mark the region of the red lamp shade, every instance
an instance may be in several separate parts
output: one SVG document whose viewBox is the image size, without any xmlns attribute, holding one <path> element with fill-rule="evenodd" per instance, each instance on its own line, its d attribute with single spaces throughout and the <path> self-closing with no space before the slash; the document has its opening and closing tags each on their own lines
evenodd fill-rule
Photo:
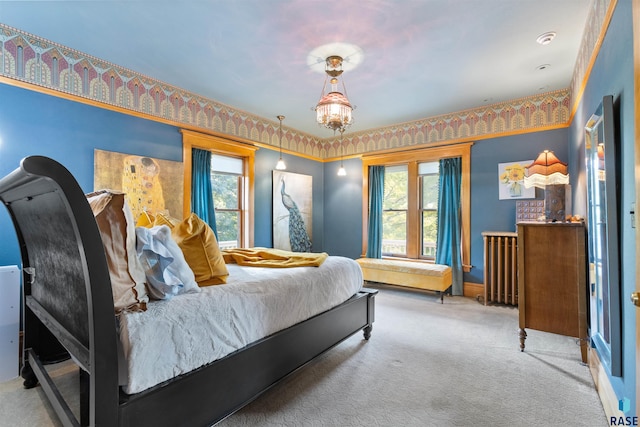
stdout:
<svg viewBox="0 0 640 427">
<path fill-rule="evenodd" d="M 525 172 L 524 185 L 528 188 L 533 187 L 544 188 L 548 185 L 569 184 L 569 178 L 567 164 L 559 160 L 552 151 L 544 150 L 533 163 L 525 167 Z"/>
</svg>

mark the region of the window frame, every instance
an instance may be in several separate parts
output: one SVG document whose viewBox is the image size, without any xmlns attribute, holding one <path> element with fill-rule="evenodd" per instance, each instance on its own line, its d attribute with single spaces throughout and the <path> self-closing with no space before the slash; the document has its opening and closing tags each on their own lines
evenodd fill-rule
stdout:
<svg viewBox="0 0 640 427">
<path fill-rule="evenodd" d="M 470 175 L 470 152 L 473 142 L 428 147 L 421 149 L 381 153 L 362 156 L 363 189 L 362 194 L 362 254 L 366 254 L 368 241 L 367 230 L 368 230 L 369 196 L 369 166 L 390 166 L 402 164 L 407 164 L 409 173 L 408 190 L 409 194 L 407 242 L 407 257 L 393 257 L 413 261 L 434 262 L 419 256 L 421 252 L 421 227 L 410 226 L 413 224 L 419 224 L 421 210 L 419 204 L 420 198 L 418 176 L 418 164 L 448 158 L 460 157 L 462 161 L 461 202 L 462 230 L 461 229 L 463 271 L 469 272 L 471 268 L 470 259 L 470 188 L 471 184 Z"/>
<path fill-rule="evenodd" d="M 240 243 L 241 247 L 254 247 L 254 193 L 255 171 L 255 153 L 259 148 L 249 144 L 215 135 L 205 134 L 184 129 L 181 129 L 183 140 L 183 166 L 184 170 L 183 189 L 184 194 L 183 217 L 186 218 L 191 212 L 191 195 L 192 153 L 193 148 L 208 150 L 215 154 L 243 159 L 243 183 L 240 197 L 241 211 L 241 230 Z"/>
<path fill-rule="evenodd" d="M 219 218 L 218 214 L 231 212 L 237 214 L 239 219 L 238 242 L 240 248 L 244 241 L 245 227 L 243 214 L 244 196 L 245 191 L 244 186 L 244 174 L 239 174 L 224 172 L 215 172 L 213 161 L 212 164 L 211 175 L 215 174 L 235 177 L 237 189 L 237 200 L 235 208 L 219 208 L 215 206 L 215 198 L 214 201 L 214 210 L 216 214 L 216 219 Z M 222 249 L 223 242 L 220 236 L 221 234 L 220 223 L 216 223 L 218 234 L 220 240 L 218 242 Z M 215 154 L 222 156 L 219 152 Z M 236 157 L 234 156 L 225 156 L 226 157 Z M 243 163 L 244 166 L 244 159 L 242 159 Z M 213 190 L 215 193 L 215 188 Z"/>
</svg>

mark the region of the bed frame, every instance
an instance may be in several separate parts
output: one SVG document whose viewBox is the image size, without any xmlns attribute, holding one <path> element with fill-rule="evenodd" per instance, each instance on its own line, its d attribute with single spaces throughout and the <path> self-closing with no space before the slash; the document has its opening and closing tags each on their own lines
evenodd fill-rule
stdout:
<svg viewBox="0 0 640 427">
<path fill-rule="evenodd" d="M 22 372 L 25 388 L 35 387 L 39 382 L 63 425 L 120 426 L 202 426 L 214 424 L 238 410 L 282 379 L 357 332 L 363 329 L 365 341 L 369 339 L 374 319 L 375 290 L 364 289 L 341 305 L 254 343 L 221 359 L 137 394 L 127 395 L 119 388 L 118 375 L 122 361 L 108 269 L 99 231 L 86 197 L 70 172 L 58 162 L 42 156 L 24 158 L 17 169 L 0 180 L 0 198 L 8 210 L 14 224 L 22 256 L 23 292 L 24 362 Z M 80 366 L 80 421 L 76 417 L 43 366 L 70 356 Z"/>
</svg>

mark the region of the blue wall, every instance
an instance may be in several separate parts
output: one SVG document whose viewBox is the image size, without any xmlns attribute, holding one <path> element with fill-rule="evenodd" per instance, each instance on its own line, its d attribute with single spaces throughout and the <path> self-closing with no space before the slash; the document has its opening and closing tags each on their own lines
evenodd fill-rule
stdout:
<svg viewBox="0 0 640 427">
<path fill-rule="evenodd" d="M 0 98 L 4 99 L 0 107 L 0 175 L 4 175 L 16 168 L 23 157 L 35 154 L 50 156 L 68 167 L 86 193 L 93 190 L 93 150 L 98 149 L 142 155 L 177 161 L 181 160 L 181 135 L 177 127 L 143 119 L 7 85 L 0 85 Z M 481 232 L 487 230 L 514 230 L 515 218 L 515 201 L 498 201 L 497 163 L 534 159 L 543 148 L 553 149 L 561 159 L 567 159 L 566 140 L 566 129 L 483 140 L 475 143 L 471 150 L 472 178 L 471 209 L 471 261 L 474 267 L 465 277 L 465 281 L 483 283 L 483 249 Z M 338 162 L 323 163 L 285 154 L 288 172 L 311 175 L 313 180 L 313 250 L 356 258 L 362 253 L 362 164 L 360 159 L 348 159 L 343 162 L 348 173 L 345 177 L 337 177 Z M 272 171 L 279 154 L 274 150 L 261 149 L 256 152 L 255 218 L 254 241 L 256 246 L 272 246 Z M 3 209 L 0 214 L 3 238 L 0 247 L 0 265 L 19 264 L 19 253 L 8 215 Z"/>
<path fill-rule="evenodd" d="M 337 171 L 341 162 L 325 162 L 325 192 L 324 196 L 325 210 L 325 231 L 324 235 L 325 251 L 330 254 L 344 256 L 356 259 L 360 257 L 362 253 L 362 163 L 361 159 L 348 159 L 343 161 L 347 176 L 337 176 Z"/>
<path fill-rule="evenodd" d="M 585 198 L 579 198 L 586 193 L 584 162 L 584 126 L 589 117 L 594 114 L 604 95 L 614 95 L 614 109 L 617 115 L 616 150 L 618 154 L 621 182 L 618 219 L 620 230 L 619 234 L 621 255 L 621 305 L 620 310 L 622 322 L 622 377 L 609 377 L 618 399 L 628 398 L 631 405 L 626 414 L 630 416 L 637 415 L 635 402 L 636 390 L 635 342 L 636 338 L 635 323 L 636 310 L 627 297 L 635 290 L 636 255 L 635 250 L 636 229 L 632 227 L 630 215 L 631 205 L 635 200 L 634 129 L 634 91 L 632 6 L 630 1 L 618 1 L 613 17 L 588 80 L 579 106 L 570 128 L 570 151 L 576 158 L 574 163 L 578 170 L 571 172 L 578 176 L 579 187 L 575 193 L 575 206 L 586 206 Z"/>
<path fill-rule="evenodd" d="M 568 161 L 567 144 L 568 132 L 567 128 L 542 132 L 482 140 L 475 143 L 471 149 L 471 262 L 473 267 L 469 273 L 465 273 L 464 278 L 465 282 L 483 283 L 484 277 L 483 261 L 484 251 L 482 231 L 515 231 L 516 215 L 516 200 L 499 200 L 498 164 L 523 160 L 534 160 L 543 149 L 552 150 L 563 161 Z M 348 175 L 344 177 L 335 176 L 340 162 L 325 163 L 325 250 L 332 254 L 358 258 L 362 252 L 362 162 L 358 159 L 344 161 Z M 543 199 L 545 195 L 537 189 L 536 198 Z"/>
<path fill-rule="evenodd" d="M 181 135 L 176 128 L 99 108 L 6 85 L 0 85 L 0 176 L 4 176 L 16 168 L 23 157 L 36 154 L 51 157 L 66 166 L 75 177 L 85 192 L 93 191 L 93 150 L 98 149 L 145 155 L 170 160 L 181 160 Z M 0 265 L 20 264 L 17 242 L 10 219 L 5 209 L 0 209 Z"/>
<path fill-rule="evenodd" d="M 273 183 L 272 174 L 279 157 L 279 152 L 266 149 L 261 149 L 256 152 L 255 167 L 255 193 L 254 242 L 255 246 L 271 247 L 273 241 L 272 236 L 272 187 Z M 313 199 L 312 222 L 312 251 L 317 252 L 327 251 L 324 247 L 324 202 L 323 198 L 324 188 L 324 169 L 322 163 L 290 155 L 282 154 L 287 167 L 286 172 L 308 175 L 312 176 Z"/>
<path fill-rule="evenodd" d="M 0 85 L 0 178 L 17 168 L 21 159 L 29 155 L 44 155 L 57 160 L 69 169 L 85 192 L 93 191 L 94 162 L 94 149 L 150 156 L 167 160 L 182 161 L 182 136 L 176 127 L 51 96 L 8 85 Z M 254 242 L 256 246 L 272 247 L 272 171 L 278 159 L 278 152 L 261 148 L 256 152 L 255 167 L 255 213 Z M 284 154 L 289 172 L 311 175 L 313 180 L 313 225 L 312 234 L 314 251 L 323 251 L 324 218 L 324 169 L 322 163 Z M 20 265 L 18 245 L 11 222 L 6 210 L 0 209 L 0 265 Z"/>
<path fill-rule="evenodd" d="M 481 140 L 475 143 L 471 149 L 471 263 L 473 267 L 471 271 L 465 275 L 464 280 L 468 282 L 483 283 L 484 279 L 484 249 L 482 231 L 516 231 L 516 200 L 499 200 L 498 164 L 524 160 L 535 160 L 541 151 L 548 149 L 554 152 L 559 159 L 565 162 L 569 161 L 567 150 L 567 128 L 548 131 Z M 536 189 L 536 199 L 544 199 L 543 191 Z"/>
</svg>

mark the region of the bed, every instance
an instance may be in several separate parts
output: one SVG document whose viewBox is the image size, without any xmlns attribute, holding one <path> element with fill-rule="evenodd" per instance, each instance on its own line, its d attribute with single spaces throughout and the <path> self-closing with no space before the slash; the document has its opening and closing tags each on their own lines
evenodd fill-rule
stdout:
<svg viewBox="0 0 640 427">
<path fill-rule="evenodd" d="M 290 320 L 293 324 L 272 325 L 255 337 L 243 338 L 214 360 L 191 368 L 178 369 L 167 379 L 159 378 L 135 387 L 121 379 L 131 374 L 125 353 L 130 351 L 121 339 L 121 318 L 114 315 L 114 298 L 104 249 L 94 215 L 84 193 L 66 168 L 54 160 L 39 155 L 24 158 L 17 169 L 0 180 L 0 196 L 14 223 L 22 258 L 24 305 L 24 365 L 22 371 L 25 387 L 30 388 L 40 384 L 64 425 L 138 426 L 199 426 L 212 425 L 238 410 L 282 379 L 357 332 L 363 331 L 365 341 L 370 338 L 374 318 L 375 290 L 358 287 L 351 296 L 329 303 L 329 308 L 315 308 L 318 313 L 302 314 L 303 319 Z M 79 366 L 80 398 L 80 420 L 76 418 L 47 373 L 45 365 L 69 357 Z M 261 283 L 259 270 L 247 270 L 233 266 L 229 277 L 250 275 L 249 281 Z M 176 301 L 187 305 L 200 300 L 190 295 L 181 295 L 164 303 L 161 313 Z M 227 292 L 229 288 L 214 286 L 204 292 Z M 346 262 L 329 257 L 329 264 Z M 301 278 L 291 277 L 290 282 L 303 282 Z"/>
</svg>

